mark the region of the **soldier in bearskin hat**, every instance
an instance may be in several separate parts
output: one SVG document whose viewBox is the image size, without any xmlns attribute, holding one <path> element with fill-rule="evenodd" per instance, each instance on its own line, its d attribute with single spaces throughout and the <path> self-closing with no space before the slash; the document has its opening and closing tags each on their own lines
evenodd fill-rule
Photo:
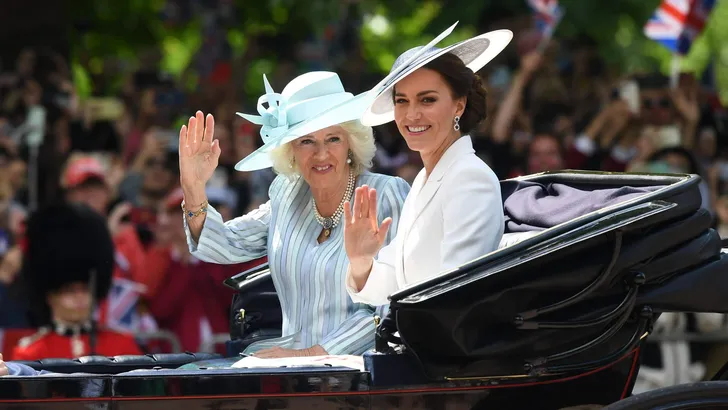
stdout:
<svg viewBox="0 0 728 410">
<path fill-rule="evenodd" d="M 29 297 L 33 318 L 41 327 L 37 333 L 21 340 L 13 353 L 13 360 L 35 360 L 43 358 L 73 358 L 93 354 L 110 356 L 122 354 L 142 354 L 133 337 L 94 326 L 92 313 L 97 303 L 105 298 L 109 291 L 114 263 L 114 246 L 105 218 L 85 205 L 75 204 L 59 204 L 38 211 L 32 215 L 27 224 L 25 238 L 23 242 L 24 255 L 21 279 Z"/>
</svg>

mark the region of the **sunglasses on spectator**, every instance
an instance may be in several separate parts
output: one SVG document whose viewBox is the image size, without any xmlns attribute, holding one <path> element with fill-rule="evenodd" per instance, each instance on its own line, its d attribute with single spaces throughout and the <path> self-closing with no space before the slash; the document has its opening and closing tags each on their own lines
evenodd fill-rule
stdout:
<svg viewBox="0 0 728 410">
<path fill-rule="evenodd" d="M 651 109 L 660 108 L 665 109 L 670 107 L 671 103 L 669 99 L 665 97 L 660 98 L 648 99 L 643 99 L 642 106 L 646 109 Z"/>
</svg>

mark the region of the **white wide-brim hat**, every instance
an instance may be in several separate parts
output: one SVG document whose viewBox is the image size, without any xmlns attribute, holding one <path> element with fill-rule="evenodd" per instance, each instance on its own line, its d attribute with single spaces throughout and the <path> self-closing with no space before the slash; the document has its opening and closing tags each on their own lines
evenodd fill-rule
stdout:
<svg viewBox="0 0 728 410">
<path fill-rule="evenodd" d="M 375 126 L 387 123 L 394 120 L 394 104 L 391 90 L 396 83 L 418 69 L 437 58 L 447 53 L 451 53 L 460 58 L 467 67 L 476 72 L 482 68 L 500 53 L 509 44 L 513 37 L 512 31 L 505 29 L 496 30 L 465 40 L 444 48 L 438 48 L 434 46 L 450 34 L 458 23 L 458 21 L 426 45 L 413 48 L 401 54 L 394 63 L 388 75 L 369 91 L 371 95 L 371 103 L 362 116 L 361 121 L 364 125 Z"/>
<path fill-rule="evenodd" d="M 260 132 L 264 145 L 238 162 L 234 168 L 239 171 L 251 171 L 271 167 L 272 163 L 270 156 L 272 150 L 296 139 L 328 127 L 359 119 L 364 111 L 371 103 L 368 92 L 355 96 L 345 90 L 337 74 L 332 72 L 317 71 L 304 74 L 295 78 L 279 93 L 275 93 L 264 75 L 266 93 L 258 99 L 258 115 L 235 113 L 251 122 L 262 126 Z"/>
</svg>

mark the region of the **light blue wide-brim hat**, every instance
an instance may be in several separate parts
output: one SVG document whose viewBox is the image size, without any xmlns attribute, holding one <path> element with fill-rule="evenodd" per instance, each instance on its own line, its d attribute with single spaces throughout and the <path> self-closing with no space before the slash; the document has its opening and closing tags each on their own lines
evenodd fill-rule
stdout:
<svg viewBox="0 0 728 410">
<path fill-rule="evenodd" d="M 345 90 L 339 77 L 335 72 L 317 71 L 300 75 L 287 84 L 281 93 L 275 93 L 264 74 L 264 80 L 266 93 L 259 98 L 257 108 L 259 115 L 235 113 L 256 125 L 262 125 L 260 132 L 264 145 L 238 162 L 234 168 L 239 171 L 252 171 L 273 166 L 269 153 L 275 148 L 301 137 L 331 126 L 358 119 L 371 102 L 368 92 L 355 96 Z"/>
<path fill-rule="evenodd" d="M 426 45 L 413 48 L 401 54 L 395 61 L 388 75 L 369 91 L 371 102 L 361 117 L 361 121 L 364 125 L 373 126 L 384 124 L 394 120 L 394 104 L 391 90 L 396 83 L 431 61 L 447 53 L 452 53 L 461 59 L 465 65 L 474 72 L 478 71 L 499 54 L 509 44 L 513 37 L 512 31 L 505 29 L 496 30 L 465 40 L 444 48 L 438 48 L 434 46 L 441 41 L 453 31 L 458 22 L 456 22 Z"/>
</svg>

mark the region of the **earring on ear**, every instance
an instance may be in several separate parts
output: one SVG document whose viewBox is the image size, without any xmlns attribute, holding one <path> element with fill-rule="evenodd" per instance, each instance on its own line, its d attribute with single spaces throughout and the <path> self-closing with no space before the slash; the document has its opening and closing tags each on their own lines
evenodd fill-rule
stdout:
<svg viewBox="0 0 728 410">
<path fill-rule="evenodd" d="M 294 168 L 295 160 L 295 158 L 291 158 L 289 165 L 289 168 L 292 169 Z"/>
<path fill-rule="evenodd" d="M 347 164 L 352 164 L 353 160 L 352 161 L 353 156 L 353 152 L 350 150 L 349 149 L 347 160 L 346 159 Z"/>
<path fill-rule="evenodd" d="M 460 122 L 460 116 L 455 116 L 454 119 L 454 125 L 453 127 L 455 131 L 459 131 L 460 129 L 459 120 Z"/>
</svg>

